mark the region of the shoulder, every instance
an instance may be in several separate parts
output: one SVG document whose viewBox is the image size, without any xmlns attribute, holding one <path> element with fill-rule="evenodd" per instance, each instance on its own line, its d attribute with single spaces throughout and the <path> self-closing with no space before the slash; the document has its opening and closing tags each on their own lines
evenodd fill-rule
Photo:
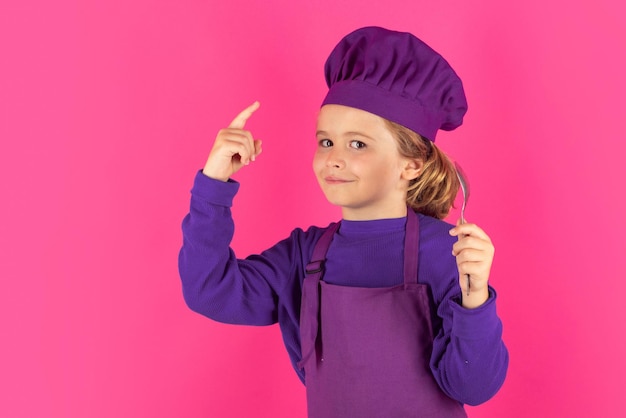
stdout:
<svg viewBox="0 0 626 418">
<path fill-rule="evenodd" d="M 420 259 L 424 261 L 428 260 L 427 265 L 441 273 L 448 272 L 448 270 L 456 272 L 456 261 L 452 253 L 452 247 L 457 240 L 457 238 L 450 235 L 448 231 L 454 227 L 451 224 L 435 218 L 419 214 L 419 220 L 420 231 L 419 240 L 419 247 Z"/>
<path fill-rule="evenodd" d="M 295 240 L 299 243 L 301 247 L 306 248 L 311 248 L 316 244 L 319 239 L 333 223 L 326 226 L 317 226 L 313 225 L 305 229 L 301 228 L 295 228 L 291 233 L 289 239 Z"/>
<path fill-rule="evenodd" d="M 419 276 L 421 281 L 430 285 L 435 304 L 439 305 L 447 294 L 458 285 L 458 271 L 455 258 L 452 253 L 452 247 L 458 238 L 449 235 L 449 231 L 454 226 L 442 220 L 419 214 L 420 228 L 419 257 Z"/>
<path fill-rule="evenodd" d="M 429 242 L 434 240 L 436 244 L 439 242 L 451 245 L 456 241 L 456 238 L 451 236 L 449 232 L 454 226 L 448 222 L 432 217 L 418 213 L 417 213 L 419 221 L 420 235 L 420 242 L 424 241 Z"/>
<path fill-rule="evenodd" d="M 310 226 L 305 229 L 299 227 L 292 230 L 288 237 L 279 242 L 275 246 L 263 252 L 265 254 L 269 254 L 277 252 L 282 254 L 287 257 L 298 260 L 297 264 L 305 264 L 309 262 L 309 259 L 318 240 L 330 226 L 330 225 L 322 227 L 318 226 Z"/>
</svg>

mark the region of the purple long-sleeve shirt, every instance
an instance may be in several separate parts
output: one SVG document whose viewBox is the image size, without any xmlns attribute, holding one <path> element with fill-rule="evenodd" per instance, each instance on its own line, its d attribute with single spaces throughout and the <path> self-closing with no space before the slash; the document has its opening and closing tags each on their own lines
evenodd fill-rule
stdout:
<svg viewBox="0 0 626 418">
<path fill-rule="evenodd" d="M 305 266 L 309 261 L 315 244 L 326 228 L 312 226 L 308 230 L 294 229 L 289 237 L 260 254 L 238 259 L 229 246 L 235 230 L 230 208 L 240 185 L 233 181 L 223 182 L 209 178 L 198 172 L 194 182 L 189 213 L 183 221 L 183 244 L 179 257 L 179 267 L 185 301 L 191 309 L 214 320 L 232 324 L 267 325 L 278 323 L 293 366 L 301 380 L 305 381 L 304 372 L 296 366 L 301 357 L 299 326 L 301 294 Z M 484 402 L 493 396 L 503 384 L 508 365 L 508 353 L 502 339 L 502 324 L 496 313 L 496 293 L 490 288 L 490 299 L 479 308 L 471 310 L 462 308 L 457 266 L 450 250 L 456 238 L 449 236 L 450 224 L 418 213 L 420 223 L 418 281 L 429 286 L 432 298 L 434 336 L 433 351 L 430 361 L 432 372 L 439 385 L 448 395 L 462 403 L 474 405 Z M 324 280 L 337 285 L 368 287 L 391 287 L 403 282 L 402 261 L 406 218 L 365 221 L 343 221 L 331 244 L 327 256 Z"/>
</svg>

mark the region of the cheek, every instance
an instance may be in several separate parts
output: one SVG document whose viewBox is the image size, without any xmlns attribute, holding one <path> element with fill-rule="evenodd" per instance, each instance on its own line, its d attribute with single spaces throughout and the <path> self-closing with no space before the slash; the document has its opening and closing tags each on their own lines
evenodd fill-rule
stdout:
<svg viewBox="0 0 626 418">
<path fill-rule="evenodd" d="M 364 176 L 371 175 L 374 177 L 379 177 L 385 174 L 389 169 L 389 163 L 386 161 L 375 155 L 362 155 L 357 158 L 353 158 L 350 162 L 350 166 L 352 171 L 358 172 Z"/>
<path fill-rule="evenodd" d="M 312 166 L 315 173 L 319 172 L 319 170 L 323 168 L 325 164 L 324 161 L 323 155 L 318 151 L 317 150 L 314 154 L 312 161 Z"/>
<path fill-rule="evenodd" d="M 400 173 L 396 165 L 393 160 L 387 159 L 377 159 L 379 160 L 368 162 L 370 163 L 365 166 L 369 168 L 368 172 L 370 173 L 374 181 L 381 183 L 385 183 L 400 178 Z"/>
</svg>

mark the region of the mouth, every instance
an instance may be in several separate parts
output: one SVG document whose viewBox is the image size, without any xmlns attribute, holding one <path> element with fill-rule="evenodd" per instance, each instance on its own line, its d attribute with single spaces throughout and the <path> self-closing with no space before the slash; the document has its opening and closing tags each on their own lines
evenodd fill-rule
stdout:
<svg viewBox="0 0 626 418">
<path fill-rule="evenodd" d="M 340 178 L 333 176 L 328 176 L 323 178 L 325 183 L 330 185 L 343 184 L 352 182 L 352 180 L 348 180 Z"/>
</svg>

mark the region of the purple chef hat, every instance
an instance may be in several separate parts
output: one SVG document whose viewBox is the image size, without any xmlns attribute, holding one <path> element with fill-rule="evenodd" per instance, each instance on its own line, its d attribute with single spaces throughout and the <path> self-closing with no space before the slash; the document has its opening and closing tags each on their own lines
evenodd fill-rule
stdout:
<svg viewBox="0 0 626 418">
<path fill-rule="evenodd" d="M 434 142 L 438 129 L 453 130 L 462 124 L 463 117 L 467 110 L 467 104 L 461 80 L 444 58 L 419 39 L 410 33 L 398 32 L 376 27 L 365 27 L 352 32 L 342 39 L 332 51 L 325 64 L 325 76 L 329 91 L 322 104 L 339 104 L 364 110 L 404 126 Z"/>
</svg>

